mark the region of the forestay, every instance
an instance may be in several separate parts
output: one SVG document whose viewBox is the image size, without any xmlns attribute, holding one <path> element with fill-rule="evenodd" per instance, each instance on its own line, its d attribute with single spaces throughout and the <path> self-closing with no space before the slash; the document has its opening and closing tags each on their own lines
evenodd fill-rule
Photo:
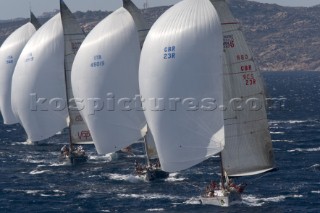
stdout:
<svg viewBox="0 0 320 213">
<path fill-rule="evenodd" d="M 211 0 L 217 11 L 222 22 L 224 53 L 224 105 L 227 109 L 225 112 L 225 148 L 222 153 L 223 166 L 229 176 L 236 176 L 251 175 L 261 173 L 274 168 L 272 145 L 268 125 L 265 104 L 265 96 L 263 84 L 261 76 L 257 68 L 254 63 L 251 51 L 247 45 L 243 34 L 240 29 L 240 24 L 232 15 L 225 0 Z"/>
<path fill-rule="evenodd" d="M 172 7 L 161 16 L 152 27 L 145 41 L 141 56 L 139 78 L 140 90 L 142 95 L 147 121 L 154 137 L 162 169 L 169 172 L 186 169 L 197 164 L 222 150 L 224 145 L 223 112 L 215 107 L 223 102 L 222 81 L 222 35 L 220 21 L 214 8 L 208 0 L 185 0 Z"/>
<path fill-rule="evenodd" d="M 28 41 L 35 32 L 36 30 L 32 23 L 27 23 L 16 30 L 5 40 L 0 49 L 0 107 L 4 122 L 4 124 L 13 124 L 19 122 L 13 113 L 11 103 L 11 85 L 13 73 L 17 62 L 20 55 L 24 47 Z"/>
<path fill-rule="evenodd" d="M 138 35 L 133 18 L 124 8 L 120 8 L 101 21 L 88 35 L 82 44 L 75 58 L 71 73 L 72 87 L 74 96 L 83 102 L 77 102 L 78 108 L 84 108 L 80 112 L 89 127 L 97 151 L 101 154 L 114 152 L 131 144 L 138 141 L 141 137 L 140 131 L 145 124 L 144 116 L 141 108 L 136 108 L 136 104 L 141 105 L 139 96 L 138 83 L 138 71 L 140 52 L 140 48 Z"/>
<path fill-rule="evenodd" d="M 74 59 L 77 52 L 81 44 L 85 38 L 85 34 L 76 20 L 74 16 L 62 0 L 60 2 L 60 8 L 63 28 L 64 34 L 64 43 L 65 47 L 64 52 L 65 57 L 64 61 L 65 75 L 65 80 L 67 92 L 67 97 L 69 108 L 68 107 L 69 115 L 69 127 L 71 136 L 71 144 L 84 144 L 93 143 L 90 132 L 79 111 L 77 108 L 72 91 L 71 82 L 71 70 Z"/>
<path fill-rule="evenodd" d="M 63 32 L 60 14 L 57 14 L 41 27 L 32 37 L 26 45 L 21 54 L 18 61 L 13 75 L 12 84 L 12 98 L 13 110 L 15 114 L 19 119 L 27 134 L 30 141 L 38 141 L 52 136 L 67 126 L 66 119 L 68 114 L 66 106 L 65 84 L 64 73 L 64 49 Z"/>
</svg>

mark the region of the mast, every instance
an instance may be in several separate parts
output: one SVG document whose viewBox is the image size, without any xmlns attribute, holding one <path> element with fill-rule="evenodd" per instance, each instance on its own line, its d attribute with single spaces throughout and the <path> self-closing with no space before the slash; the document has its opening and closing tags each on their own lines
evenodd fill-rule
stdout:
<svg viewBox="0 0 320 213">
<path fill-rule="evenodd" d="M 69 102 L 70 98 L 70 95 L 67 90 L 68 78 L 67 73 L 66 62 L 66 58 L 65 60 L 64 67 L 65 73 L 64 71 L 65 77 L 66 93 L 66 103 L 68 111 L 69 116 L 67 120 L 68 125 L 67 126 L 69 134 L 68 133 L 69 139 L 69 148 L 70 154 L 72 153 L 73 149 L 72 136 L 71 127 L 70 110 L 70 106 Z M 63 0 L 60 0 L 60 9 L 61 13 L 62 23 L 64 23 L 64 19 L 67 8 Z M 65 53 L 66 55 L 66 51 L 65 49 Z M 65 31 L 64 34 L 65 36 Z M 66 41 L 65 42 L 66 44 Z"/>
<path fill-rule="evenodd" d="M 147 131 L 144 137 L 144 140 L 145 144 L 144 142 L 145 148 L 146 158 L 147 162 L 147 166 L 148 168 L 151 164 L 150 163 L 150 157 L 148 149 L 148 143 L 147 136 L 148 132 L 148 128 L 147 126 Z"/>
<path fill-rule="evenodd" d="M 220 167 L 221 175 L 220 179 L 221 187 L 224 191 L 225 188 L 224 185 L 225 179 L 223 165 L 222 156 L 222 152 L 219 153 L 220 159 Z"/>
<path fill-rule="evenodd" d="M 60 0 L 60 8 L 63 28 L 64 38 L 64 60 L 65 90 L 67 99 L 66 103 L 67 103 L 69 117 L 68 121 L 69 137 L 69 141 L 70 149 L 73 150 L 74 144 L 91 144 L 92 140 L 90 132 L 86 124 L 77 109 L 71 85 L 71 71 L 74 58 L 77 52 L 85 37 L 85 34 L 76 20 L 76 19 L 63 0 Z"/>
</svg>

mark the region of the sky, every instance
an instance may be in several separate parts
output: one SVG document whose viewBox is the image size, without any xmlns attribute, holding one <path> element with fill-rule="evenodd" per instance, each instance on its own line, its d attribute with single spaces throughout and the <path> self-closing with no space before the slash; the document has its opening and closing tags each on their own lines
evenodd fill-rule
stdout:
<svg viewBox="0 0 320 213">
<path fill-rule="evenodd" d="M 50 12 L 55 10 L 59 8 L 59 0 L 0 0 L 0 20 L 4 20 L 22 17 L 24 18 L 29 17 L 29 9 L 30 7 L 36 16 L 40 16 L 44 12 Z M 93 10 L 112 11 L 122 6 L 122 0 L 64 0 L 72 12 L 81 11 Z M 250 0 L 265 3 L 274 3 L 285 6 L 306 6 L 306 7 L 315 5 L 320 4 L 320 0 Z M 139 8 L 143 8 L 143 3 L 148 2 L 150 7 L 164 5 L 171 5 L 176 3 L 181 0 L 132 0 Z"/>
</svg>

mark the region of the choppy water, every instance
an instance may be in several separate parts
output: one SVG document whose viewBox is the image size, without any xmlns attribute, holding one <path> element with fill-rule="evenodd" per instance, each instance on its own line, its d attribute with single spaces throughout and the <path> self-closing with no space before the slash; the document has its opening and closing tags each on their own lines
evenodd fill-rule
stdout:
<svg viewBox="0 0 320 213">
<path fill-rule="evenodd" d="M 0 139 L 0 212 L 278 212 L 320 212 L 320 84 L 320 72 L 278 72 L 276 73 L 264 73 L 268 94 L 273 100 L 268 114 L 278 171 L 258 176 L 237 179 L 236 181 L 250 183 L 243 197 L 243 203 L 227 208 L 201 205 L 198 198 L 206 185 L 212 178 L 218 179 L 218 159 L 214 157 L 192 168 L 182 172 L 171 174 L 167 181 L 146 182 L 140 178 L 133 175 L 134 160 L 143 161 L 143 155 L 121 157 L 117 160 L 111 160 L 110 156 L 98 156 L 93 147 L 89 145 L 85 147 L 91 159 L 84 165 L 74 166 L 58 162 L 59 150 L 67 140 L 67 135 L 63 133 L 43 142 L 35 144 L 29 144 L 25 142 L 26 138 L 24 131 L 19 125 L 3 126 L 1 120 Z"/>
</svg>

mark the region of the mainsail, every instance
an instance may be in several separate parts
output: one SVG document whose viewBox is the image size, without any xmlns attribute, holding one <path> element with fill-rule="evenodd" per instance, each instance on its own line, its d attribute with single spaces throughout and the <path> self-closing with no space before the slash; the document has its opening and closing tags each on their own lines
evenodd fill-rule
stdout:
<svg viewBox="0 0 320 213">
<path fill-rule="evenodd" d="M 20 122 L 15 116 L 12 110 L 11 101 L 11 83 L 14 70 L 19 57 L 24 47 L 33 34 L 35 33 L 36 29 L 32 23 L 28 22 L 28 23 L 22 26 L 16 30 L 5 40 L 0 49 L 0 107 L 4 122 L 4 124 L 12 124 Z"/>
<path fill-rule="evenodd" d="M 69 128 L 70 144 L 93 144 L 90 132 L 79 111 L 77 108 L 72 91 L 71 82 L 71 70 L 74 59 L 77 52 L 81 44 L 85 38 L 85 34 L 77 22 L 74 16 L 65 3 L 61 0 L 60 1 L 60 10 L 63 28 L 64 35 L 64 39 L 65 53 L 64 52 L 65 57 L 64 61 L 65 75 L 66 90 L 67 94 L 69 118 Z"/>
<path fill-rule="evenodd" d="M 262 79 L 258 69 L 255 65 L 251 51 L 247 45 L 239 23 L 232 15 L 225 0 L 211 0 L 218 13 L 222 24 L 224 52 L 224 106 L 226 107 L 225 116 L 225 147 L 222 153 L 222 157 L 223 167 L 229 176 L 241 176 L 258 174 L 270 170 L 274 168 L 274 163 L 271 138 L 269 133 L 268 126 L 265 103 L 265 94 Z"/>
<path fill-rule="evenodd" d="M 71 73 L 72 89 L 75 97 L 80 100 L 77 103 L 79 108 L 84 108 L 80 112 L 89 127 L 97 151 L 101 154 L 109 153 L 117 151 L 137 141 L 142 137 L 140 131 L 145 124 L 145 121 L 142 110 L 136 109 L 136 103 L 139 104 L 138 71 L 140 52 L 139 39 L 135 24 L 133 19 L 127 10 L 120 8 L 101 21 L 87 36 L 80 48 L 75 58 Z"/>
<path fill-rule="evenodd" d="M 34 141 L 42 140 L 52 136 L 67 126 L 66 120 L 68 113 L 66 106 L 65 81 L 64 78 L 64 47 L 63 32 L 60 14 L 57 14 L 42 26 L 32 37 L 28 42 L 22 52 L 18 60 L 12 79 L 12 102 L 14 114 L 19 119 L 27 134 L 29 140 Z"/>
<path fill-rule="evenodd" d="M 147 37 L 142 50 L 140 63 L 139 80 L 141 95 L 144 100 L 143 104 L 147 121 L 154 137 L 161 164 L 161 168 L 165 171 L 171 172 L 186 169 L 203 161 L 213 155 L 218 153 L 223 149 L 224 143 L 223 112 L 215 107 L 223 102 L 222 68 L 222 35 L 220 21 L 214 8 L 208 0 L 184 0 L 172 7 L 161 16 L 152 27 Z"/>
</svg>

